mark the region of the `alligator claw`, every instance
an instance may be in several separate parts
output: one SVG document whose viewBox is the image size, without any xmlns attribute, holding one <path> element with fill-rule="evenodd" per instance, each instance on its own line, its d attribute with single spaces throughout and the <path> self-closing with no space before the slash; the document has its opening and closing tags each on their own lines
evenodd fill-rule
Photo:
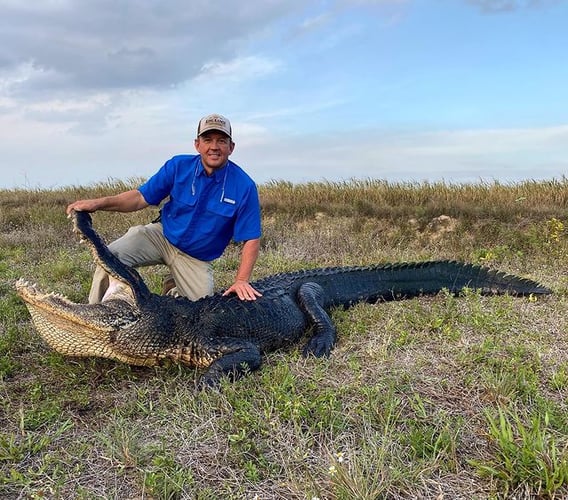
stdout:
<svg viewBox="0 0 568 500">
<path fill-rule="evenodd" d="M 220 387 L 220 383 L 219 379 L 215 379 L 211 377 L 207 377 L 206 375 L 202 375 L 196 384 L 196 389 L 199 391 L 205 391 L 218 390 Z"/>
<path fill-rule="evenodd" d="M 306 345 L 303 350 L 303 356 L 306 357 L 313 356 L 317 358 L 324 357 L 329 357 L 334 344 L 333 340 L 316 336 L 311 339 Z"/>
</svg>

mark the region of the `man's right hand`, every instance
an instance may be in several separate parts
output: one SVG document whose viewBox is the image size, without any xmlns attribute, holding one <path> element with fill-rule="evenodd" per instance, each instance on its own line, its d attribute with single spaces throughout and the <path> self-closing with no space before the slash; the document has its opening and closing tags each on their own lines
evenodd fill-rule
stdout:
<svg viewBox="0 0 568 500">
<path fill-rule="evenodd" d="M 94 199 L 89 199 L 87 200 L 79 200 L 72 203 L 67 206 L 66 211 L 67 215 L 71 215 L 71 211 L 78 211 L 95 212 L 99 207 L 98 200 Z"/>
</svg>

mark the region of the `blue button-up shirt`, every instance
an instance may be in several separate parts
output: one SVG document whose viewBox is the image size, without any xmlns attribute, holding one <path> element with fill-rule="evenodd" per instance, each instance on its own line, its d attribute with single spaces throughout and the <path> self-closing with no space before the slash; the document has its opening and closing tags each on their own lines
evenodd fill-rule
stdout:
<svg viewBox="0 0 568 500">
<path fill-rule="evenodd" d="M 211 176 L 207 176 L 199 155 L 178 155 L 167 161 L 161 169 L 138 189 L 149 205 L 158 205 L 169 196 L 169 200 L 163 206 L 161 216 L 164 234 L 168 241 L 187 254 L 200 260 L 209 261 L 219 258 L 232 239 L 238 242 L 261 237 L 260 204 L 255 182 L 237 165 L 229 160 L 226 166 L 215 171 Z"/>
</svg>

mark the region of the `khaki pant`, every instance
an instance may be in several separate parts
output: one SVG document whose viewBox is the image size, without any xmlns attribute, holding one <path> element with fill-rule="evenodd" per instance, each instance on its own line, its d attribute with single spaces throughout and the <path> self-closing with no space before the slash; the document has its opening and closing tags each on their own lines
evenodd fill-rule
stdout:
<svg viewBox="0 0 568 500">
<path fill-rule="evenodd" d="M 184 253 L 171 244 L 163 235 L 161 223 L 150 223 L 150 224 L 131 227 L 126 234 L 108 245 L 110 251 L 124 263 L 133 267 L 137 267 L 160 264 L 164 264 L 168 266 L 177 286 L 169 291 L 167 295 L 182 296 L 194 300 L 213 294 L 214 286 L 211 262 L 198 260 Z M 101 302 L 109 285 L 109 275 L 100 267 L 96 268 L 89 296 L 89 304 Z"/>
</svg>

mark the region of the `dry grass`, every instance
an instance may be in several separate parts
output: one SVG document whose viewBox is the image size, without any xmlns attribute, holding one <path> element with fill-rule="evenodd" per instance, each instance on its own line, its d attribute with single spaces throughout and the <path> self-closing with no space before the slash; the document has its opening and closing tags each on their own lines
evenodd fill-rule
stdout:
<svg viewBox="0 0 568 500">
<path fill-rule="evenodd" d="M 535 279 L 553 288 L 555 295 L 539 300 L 481 296 L 471 293 L 459 298 L 447 295 L 333 311 L 340 342 L 329 360 L 302 359 L 298 347 L 266 356 L 262 370 L 218 392 L 195 392 L 196 371 L 176 366 L 151 369 L 134 368 L 106 360 L 65 358 L 49 350 L 33 331 L 26 309 L 13 292 L 12 281 L 21 275 L 76 300 L 85 300 L 93 267 L 86 249 L 77 244 L 63 210 L 75 198 L 121 191 L 136 183 L 132 182 L 53 191 L 0 191 L 0 498 L 169 498 L 226 499 L 535 498 L 565 498 L 568 494 L 568 423 L 566 401 L 568 386 L 568 342 L 566 323 L 568 244 L 566 231 L 568 186 L 565 181 L 500 185 L 391 184 L 377 181 L 297 185 L 278 183 L 261 186 L 264 224 L 263 248 L 255 277 L 306 267 L 449 258 L 474 262 Z M 95 226 L 108 241 L 120 235 L 129 225 L 152 220 L 155 209 L 127 215 L 95 213 Z M 238 248 L 233 245 L 215 265 L 219 288 L 231 281 L 238 262 Z M 146 270 L 145 278 L 157 289 L 164 269 Z"/>
</svg>

